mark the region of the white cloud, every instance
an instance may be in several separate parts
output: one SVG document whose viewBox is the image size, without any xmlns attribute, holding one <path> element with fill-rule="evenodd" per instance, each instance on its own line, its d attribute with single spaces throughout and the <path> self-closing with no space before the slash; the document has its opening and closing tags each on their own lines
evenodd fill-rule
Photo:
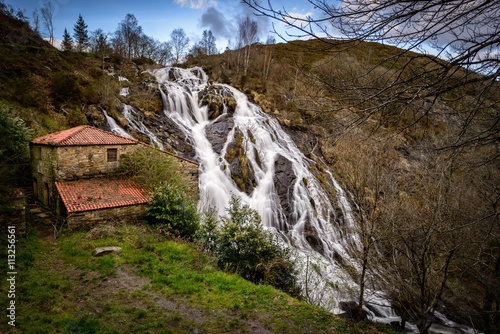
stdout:
<svg viewBox="0 0 500 334">
<path fill-rule="evenodd" d="M 313 16 L 313 12 L 302 13 L 298 12 L 295 12 L 291 11 L 293 12 L 288 12 L 286 17 L 284 17 L 288 23 L 289 24 L 287 24 L 283 22 L 281 23 L 286 26 L 288 25 L 292 25 L 305 26 L 307 23 L 308 18 Z"/>
<path fill-rule="evenodd" d="M 214 0 L 175 0 L 173 1 L 182 7 L 189 6 L 190 8 L 197 9 L 204 9 L 204 8 L 217 5 L 217 2 Z"/>
</svg>

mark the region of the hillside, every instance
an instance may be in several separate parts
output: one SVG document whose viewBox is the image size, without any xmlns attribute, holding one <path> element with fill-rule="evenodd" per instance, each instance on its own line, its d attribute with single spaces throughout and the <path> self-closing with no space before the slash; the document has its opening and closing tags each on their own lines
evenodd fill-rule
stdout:
<svg viewBox="0 0 500 334">
<path fill-rule="evenodd" d="M 470 86 L 444 93 L 434 101 L 409 89 L 402 93 L 392 88 L 370 100 L 374 85 L 385 87 L 402 68 L 404 80 L 432 64 L 412 53 L 387 63 L 388 56 L 400 54 L 402 50 L 373 43 L 362 43 L 334 53 L 317 40 L 272 45 L 253 45 L 248 69 L 243 69 L 242 50 L 227 51 L 221 55 L 189 57 L 184 67 L 201 66 L 209 76 L 209 83 L 220 82 L 235 86 L 279 123 L 294 140 L 298 150 L 315 163 L 308 168 L 317 180 L 329 193 L 331 202 L 336 204 L 338 196 L 330 181 L 330 170 L 349 193 L 357 208 L 353 213 L 359 224 L 354 231 L 363 236 L 366 251 L 355 254 L 358 259 L 366 259 L 368 269 L 379 275 L 373 284 L 386 290 L 399 314 L 410 321 L 434 315 L 418 314 L 416 308 L 445 310 L 449 319 L 493 333 L 498 326 L 500 293 L 498 283 L 499 244 L 498 183 L 500 178 L 494 120 L 499 111 L 498 90 L 493 89 L 480 101 L 486 105 L 463 133 L 464 114 L 475 102 L 482 86 Z M 339 319 L 265 287 L 230 285 L 237 278 L 212 270 L 211 264 L 190 245 L 168 241 L 136 225 L 62 235 L 55 245 L 50 245 L 33 235 L 23 241 L 26 253 L 22 255 L 27 277 L 21 288 L 26 309 L 34 307 L 33 318 L 20 319 L 21 323 L 34 321 L 49 332 L 85 326 L 104 332 L 131 331 L 190 331 L 199 326 L 201 331 L 243 332 L 249 328 L 264 332 L 356 331 L 357 325 Z M 15 118 L 22 119 L 33 137 L 83 124 L 109 129 L 103 109 L 123 128 L 140 140 L 148 142 L 147 135 L 136 130 L 123 116 L 123 103 L 129 105 L 148 128 L 152 130 L 168 149 L 188 158 L 197 156 L 193 146 L 162 112 L 162 101 L 155 77 L 143 71 L 159 67 L 144 59 L 128 60 L 117 54 L 102 55 L 68 51 L 61 52 L 47 46 L 21 24 L 17 33 L 27 38 L 4 33 L 0 50 L 0 107 Z M 232 178 L 242 192 L 250 193 L 255 186 L 248 168 L 248 157 L 242 146 L 242 134 L 235 129 L 234 140 L 226 157 Z M 215 86 L 200 93 L 209 107 L 211 120 L 215 120 L 226 105 L 234 111 L 234 100 L 221 98 Z M 284 206 L 289 183 L 298 181 L 288 174 L 289 165 L 282 159 L 278 164 L 282 178 L 278 196 Z M 98 259 L 89 257 L 94 247 L 116 244 L 123 246 L 123 253 Z M 171 259 L 184 261 L 193 271 L 185 275 L 168 271 L 177 269 L 174 264 L 163 264 Z M 307 241 L 314 250 L 322 251 L 317 232 L 306 226 Z M 353 280 L 362 281 L 361 273 L 345 262 L 342 266 Z M 91 306 L 98 290 L 112 298 L 110 302 Z M 56 283 L 33 281 L 42 272 L 48 271 Z M 261 300 L 252 299 L 247 306 L 241 288 L 249 295 L 268 294 Z M 30 248 L 55 254 L 53 258 L 45 258 L 31 252 Z M 160 317 L 168 326 L 162 329 L 148 327 Z M 30 183 L 26 170 L 12 184 Z M 418 63 L 406 69 L 405 57 L 418 57 Z M 121 280 L 143 282 L 119 290 Z M 420 76 L 415 84 L 425 86 L 432 78 Z M 345 221 L 337 204 L 335 222 Z M 132 95 L 119 95 L 122 87 L 129 87 Z M 227 131 L 231 121 L 215 122 Z M 457 76 L 479 76 L 457 69 Z M 339 231 L 344 234 L 353 233 L 340 223 Z M 38 295 L 41 286 L 48 289 L 47 296 Z M 477 134 L 486 134 L 484 141 L 476 141 Z M 374 328 L 361 327 L 360 331 L 377 332 Z M 393 103 L 391 96 L 400 94 L 401 99 Z M 182 286 L 181 280 L 189 281 L 189 286 Z M 199 316 L 207 320 L 202 323 L 195 319 Z M 191 254 L 184 259 L 178 252 Z M 376 240 L 376 252 L 370 240 Z M 207 309 L 217 309 L 214 316 Z"/>
<path fill-rule="evenodd" d="M 61 235 L 54 244 L 52 233 L 36 214 L 32 214 L 31 224 L 41 231 L 37 233 L 31 228 L 28 236 L 18 241 L 17 267 L 19 273 L 16 289 L 16 328 L 11 328 L 5 321 L 0 324 L 1 332 L 20 333 L 188 333 L 196 332 L 203 333 L 378 333 L 387 331 L 367 324 L 352 323 L 291 297 L 268 286 L 255 286 L 238 276 L 216 270 L 213 261 L 191 244 L 178 240 L 171 240 L 144 226 L 132 225 L 99 227 L 86 232 L 77 232 Z M 95 248 L 103 246 L 121 246 L 123 251 L 119 254 L 110 254 L 99 257 L 92 256 Z M 6 287 L 6 280 L 2 278 L 2 288 Z M 2 305 L 8 299 L 2 295 Z"/>
</svg>

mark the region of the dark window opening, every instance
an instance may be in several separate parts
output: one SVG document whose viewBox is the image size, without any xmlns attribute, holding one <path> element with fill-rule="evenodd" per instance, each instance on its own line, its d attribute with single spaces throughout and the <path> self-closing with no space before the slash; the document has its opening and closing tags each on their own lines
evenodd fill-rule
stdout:
<svg viewBox="0 0 500 334">
<path fill-rule="evenodd" d="M 116 148 L 114 149 L 107 149 L 107 161 L 110 162 L 116 162 L 117 160 L 117 150 Z"/>
<path fill-rule="evenodd" d="M 38 201 L 38 181 L 35 177 L 33 180 L 33 192 L 35 202 L 37 199 Z"/>
<path fill-rule="evenodd" d="M 44 185 L 44 189 L 43 204 L 46 206 L 50 205 L 49 204 L 49 187 L 48 183 L 45 182 Z"/>
</svg>

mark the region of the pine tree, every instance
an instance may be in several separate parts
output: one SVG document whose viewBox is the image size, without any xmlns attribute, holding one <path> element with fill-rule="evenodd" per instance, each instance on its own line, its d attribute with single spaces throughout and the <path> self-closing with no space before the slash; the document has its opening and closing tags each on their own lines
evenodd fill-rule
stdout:
<svg viewBox="0 0 500 334">
<path fill-rule="evenodd" d="M 63 43 L 62 41 L 63 50 L 72 50 L 73 48 L 73 41 L 71 37 L 66 28 L 65 29 L 63 36 Z"/>
<path fill-rule="evenodd" d="M 74 35 L 73 35 L 78 45 L 78 51 L 82 51 L 89 43 L 89 39 L 87 27 L 89 27 L 85 23 L 81 15 L 79 13 L 79 17 L 74 27 Z"/>
</svg>

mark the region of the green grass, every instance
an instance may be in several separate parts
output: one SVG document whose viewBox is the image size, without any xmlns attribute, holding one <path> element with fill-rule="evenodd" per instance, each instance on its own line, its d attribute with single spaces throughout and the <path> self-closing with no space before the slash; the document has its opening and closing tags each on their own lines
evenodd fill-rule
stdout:
<svg viewBox="0 0 500 334">
<path fill-rule="evenodd" d="M 257 286 L 236 275 L 217 270 L 210 257 L 200 252 L 194 244 L 165 239 L 146 226 L 109 227 L 66 234 L 58 238 L 56 246 L 40 240 L 33 232 L 18 242 L 18 288 L 16 328 L 11 333 L 188 333 L 197 329 L 200 333 L 225 332 L 253 332 L 257 327 L 274 332 L 290 333 L 325 332 L 348 333 L 371 333 L 380 332 L 372 324 L 358 324 L 336 317 L 324 310 L 307 304 L 269 286 Z M 110 254 L 100 257 L 92 256 L 94 249 L 102 246 L 121 246 L 123 251 L 119 254 Z M 143 282 L 131 290 L 119 282 Z M 4 321 L 0 326 L 0 333 L 11 329 Z M 6 279 L 2 277 L 1 288 L 6 288 Z M 7 301 L 2 293 L 0 297 L 3 306 Z M 128 273 L 126 279 L 120 276 L 124 269 Z"/>
</svg>

